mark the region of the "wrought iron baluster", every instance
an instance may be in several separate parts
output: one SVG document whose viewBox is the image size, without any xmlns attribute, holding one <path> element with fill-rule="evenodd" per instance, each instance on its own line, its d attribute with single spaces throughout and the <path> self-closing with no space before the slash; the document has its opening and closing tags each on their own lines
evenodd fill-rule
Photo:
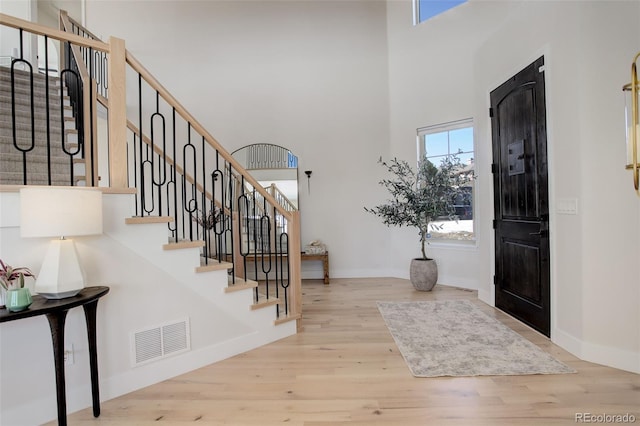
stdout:
<svg viewBox="0 0 640 426">
<path fill-rule="evenodd" d="M 104 97 L 108 97 L 108 91 L 109 87 L 108 80 L 109 60 L 108 56 L 104 53 L 103 52 L 102 68 L 103 66 L 104 74 L 104 79 L 101 92 Z"/>
<path fill-rule="evenodd" d="M 144 149 L 146 153 L 145 158 L 141 163 L 141 187 L 145 189 L 148 184 L 150 186 L 149 191 L 144 190 L 144 196 L 142 199 L 142 203 L 143 211 L 150 216 L 155 209 L 155 197 L 153 189 L 154 182 L 153 181 L 153 155 L 152 148 L 145 144 Z M 150 176 L 150 181 L 147 181 L 147 176 Z M 150 201 L 149 203 L 148 197 L 150 197 Z M 142 152 L 141 154 L 141 160 L 142 158 Z"/>
<path fill-rule="evenodd" d="M 138 135 L 139 141 L 138 139 L 139 166 L 140 180 L 138 188 L 139 188 L 140 208 L 139 215 L 144 217 L 145 209 L 144 201 L 145 197 L 145 187 L 143 165 L 143 130 L 142 123 L 143 125 L 142 104 L 142 75 L 138 73 L 138 117 L 139 121 L 138 126 Z"/>
<path fill-rule="evenodd" d="M 66 142 L 65 119 L 63 93 L 61 93 L 60 106 L 59 110 L 60 116 L 60 124 L 61 128 L 60 133 L 61 150 L 69 157 L 70 173 L 70 185 L 74 186 L 73 159 L 74 156 L 81 152 L 83 146 L 84 140 L 82 133 L 78 130 L 78 142 L 76 148 L 71 150 L 71 146 Z M 60 72 L 60 79 L 65 82 L 72 105 L 75 103 L 76 107 L 73 109 L 73 113 L 77 116 L 79 113 L 77 108 L 79 95 L 81 94 L 81 83 L 79 75 L 77 71 L 72 69 L 65 69 Z M 73 67 L 73 61 L 71 63 Z M 61 91 L 63 90 L 61 86 Z"/>
<path fill-rule="evenodd" d="M 171 233 L 173 238 L 177 241 L 178 240 L 177 229 L 177 196 L 176 173 L 177 175 L 176 166 L 176 113 L 175 108 L 172 108 L 172 153 L 173 163 L 170 168 L 170 179 L 166 187 L 167 191 L 167 216 L 174 216 L 173 226 L 172 222 L 168 222 L 168 228 Z M 170 199 L 171 187 L 173 190 L 173 211 L 172 213 L 169 201 Z"/>
<path fill-rule="evenodd" d="M 22 153 L 23 173 L 23 184 L 27 185 L 27 152 L 32 151 L 35 147 L 35 116 L 33 70 L 33 69 L 30 63 L 22 58 L 22 30 L 20 30 L 20 36 L 21 48 L 20 53 L 21 57 L 12 59 L 11 66 L 12 114 L 13 146 Z M 16 117 L 15 81 L 16 63 L 25 64 L 29 70 L 30 94 L 31 134 L 31 140 L 28 147 L 21 147 L 18 142 L 17 132 Z"/>
<path fill-rule="evenodd" d="M 222 262 L 223 244 L 223 237 L 225 234 L 225 213 L 224 209 L 225 189 L 225 180 L 223 172 L 220 170 L 219 166 L 220 160 L 218 151 L 216 153 L 216 169 L 211 173 L 212 183 L 212 200 L 213 228 L 212 227 L 216 249 L 218 262 Z M 220 200 L 221 207 L 216 212 L 216 200 Z M 218 188 L 219 188 L 220 193 L 218 195 Z"/>
<path fill-rule="evenodd" d="M 272 257 L 271 246 L 271 226 L 270 219 L 265 213 L 260 219 L 260 232 L 263 239 L 266 234 L 267 238 L 267 242 L 263 241 L 261 245 L 262 247 L 262 254 L 261 265 L 262 271 L 265 275 L 265 286 L 266 298 L 269 299 L 269 289 L 270 279 L 269 275 L 272 269 Z M 266 199 L 264 207 L 266 213 L 267 210 Z M 265 265 L 265 256 L 267 260 Z"/>
<path fill-rule="evenodd" d="M 244 188 L 244 176 L 241 177 L 241 194 L 238 198 L 238 213 L 240 222 L 238 227 L 239 233 L 238 237 L 240 240 L 239 248 L 240 250 L 240 254 L 243 259 L 244 280 L 247 281 L 247 257 L 250 252 L 250 243 L 249 239 L 250 227 L 250 220 L 249 216 L 250 208 L 250 201 Z M 243 224 L 247 234 L 246 243 L 246 246 L 243 237 Z"/>
<path fill-rule="evenodd" d="M 183 208 L 189 215 L 189 239 L 193 242 L 193 214 L 197 209 L 197 160 L 195 147 L 191 141 L 191 123 L 188 123 L 188 142 L 183 148 L 183 171 L 184 175 L 183 180 Z M 189 169 L 187 166 L 187 154 L 189 150 L 191 152 L 191 156 L 193 168 L 193 182 L 191 186 L 191 197 L 187 202 L 187 184 L 186 177 L 189 173 Z"/>
<path fill-rule="evenodd" d="M 277 224 L 276 224 L 273 231 L 274 233 L 273 242 L 274 240 L 274 253 L 275 275 L 274 279 L 275 283 L 275 297 L 278 298 L 280 297 L 280 281 L 283 274 L 282 269 L 281 260 L 281 255 L 279 251 L 279 240 L 277 232 L 278 232 Z M 277 210 L 275 206 L 273 206 L 273 213 L 275 218 L 277 214 Z M 279 316 L 279 307 L 280 303 L 278 303 L 276 311 L 277 311 L 277 316 Z"/>
<path fill-rule="evenodd" d="M 205 149 L 206 143 L 204 136 L 202 136 L 201 141 L 202 163 L 202 174 L 203 178 L 202 189 L 202 237 L 205 243 L 204 250 L 205 263 L 208 263 L 210 242 L 209 237 L 210 232 L 207 228 L 208 217 L 207 212 L 207 201 L 206 186 L 207 182 L 206 163 Z"/>
<path fill-rule="evenodd" d="M 279 238 L 280 250 L 280 263 L 282 273 L 281 278 L 281 286 L 283 290 L 284 304 L 285 311 L 285 315 L 288 315 L 289 310 L 288 293 L 288 288 L 290 283 L 289 278 L 290 274 L 289 263 L 289 248 L 288 233 L 282 233 Z M 284 273 L 285 269 L 284 266 L 286 266 L 286 280 L 284 277 Z M 285 245 L 286 249 L 283 250 L 283 240 L 286 244 Z M 283 263 L 286 256 L 286 264 Z M 278 308 L 277 313 L 279 318 L 279 309 Z"/>
<path fill-rule="evenodd" d="M 150 118 L 151 140 L 151 158 L 152 184 L 157 187 L 158 199 L 158 204 L 157 209 L 158 215 L 161 215 L 162 209 L 162 186 L 166 183 L 167 177 L 167 172 L 166 168 L 167 164 L 166 147 L 166 126 L 165 117 L 159 111 L 159 94 L 156 90 L 156 112 L 152 114 Z M 162 143 L 161 154 L 158 154 L 160 164 L 157 169 L 158 175 L 158 179 L 156 179 L 155 155 L 156 138 L 155 125 L 154 120 L 159 119 L 161 120 L 161 127 Z"/>
<path fill-rule="evenodd" d="M 47 161 L 47 179 L 48 185 L 52 185 L 52 176 L 51 153 L 51 140 L 50 117 L 50 100 L 49 77 L 49 59 L 48 36 L 44 35 L 45 57 L 45 106 L 46 128 L 46 139 Z"/>
<path fill-rule="evenodd" d="M 98 87 L 102 84 L 103 80 L 102 77 L 102 68 L 100 67 L 96 67 L 95 71 L 95 75 L 91 73 L 89 74 L 94 76 L 94 78 Z M 91 60 L 92 58 L 91 62 L 99 63 L 101 62 L 100 58 L 101 54 L 101 52 L 97 51 L 95 51 L 92 56 L 90 54 Z"/>
<path fill-rule="evenodd" d="M 131 132 L 133 136 L 132 144 L 133 162 L 132 160 L 133 169 L 133 173 L 127 173 L 129 180 L 129 175 L 133 175 L 133 188 L 139 188 L 137 183 L 138 179 L 138 172 L 137 149 L 137 135 L 135 132 Z M 138 201 L 140 199 L 136 196 L 134 196 L 134 203 L 135 215 L 137 216 L 141 208 Z"/>
<path fill-rule="evenodd" d="M 251 195 L 251 217 L 253 240 L 253 248 L 254 270 L 254 276 L 256 283 L 258 280 L 258 247 L 259 243 L 258 236 L 258 228 L 257 211 L 256 192 L 256 188 L 252 186 Z"/>
<path fill-rule="evenodd" d="M 84 114 L 84 97 L 82 94 L 85 86 L 81 86 L 81 91 L 79 95 L 79 115 L 75 117 L 76 123 L 76 127 L 83 142 L 82 145 L 82 152 L 81 157 L 86 159 L 86 144 L 89 143 L 89 156 L 92 169 L 90 170 L 85 170 L 85 184 L 91 186 L 96 186 L 94 168 L 98 166 L 92 161 L 96 158 L 94 150 L 97 150 L 97 142 L 94 138 L 95 133 L 94 122 L 91 118 L 89 118 L 89 130 L 90 140 L 86 141 L 84 140 L 85 132 L 84 126 L 86 125 Z M 89 83 L 88 81 L 89 89 L 89 117 L 94 116 L 94 105 L 93 101 L 94 97 L 94 84 L 95 80 L 93 76 L 94 63 L 92 60 L 89 64 Z M 72 163 L 71 169 L 73 176 L 74 171 Z M 90 48 L 90 52 L 94 49 Z"/>
<path fill-rule="evenodd" d="M 228 169 L 228 179 L 229 183 L 228 194 L 228 202 L 229 216 L 228 231 L 227 231 L 230 235 L 230 257 L 232 261 L 231 276 L 232 284 L 235 284 L 235 274 L 236 270 L 235 259 L 235 236 L 233 231 L 234 225 L 234 199 L 235 201 L 234 193 L 234 189 L 235 180 L 233 176 L 233 169 L 231 164 L 229 162 Z M 229 249 L 225 250 L 225 255 L 228 250 Z M 225 244 L 226 242 L 226 235 L 225 237 Z M 223 205 L 224 208 L 224 202 Z"/>
</svg>

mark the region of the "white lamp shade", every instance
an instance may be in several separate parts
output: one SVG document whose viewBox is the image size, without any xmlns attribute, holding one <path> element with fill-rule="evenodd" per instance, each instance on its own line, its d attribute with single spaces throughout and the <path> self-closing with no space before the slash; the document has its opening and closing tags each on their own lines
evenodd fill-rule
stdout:
<svg viewBox="0 0 640 426">
<path fill-rule="evenodd" d="M 79 236 L 101 234 L 103 225 L 102 214 L 102 193 L 99 189 L 74 187 L 28 187 L 20 190 L 21 208 L 21 237 L 52 237 Z"/>
</svg>

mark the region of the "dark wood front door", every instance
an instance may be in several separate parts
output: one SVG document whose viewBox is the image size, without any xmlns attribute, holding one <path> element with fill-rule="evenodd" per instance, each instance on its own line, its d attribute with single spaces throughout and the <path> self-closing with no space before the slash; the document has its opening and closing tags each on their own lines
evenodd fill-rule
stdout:
<svg viewBox="0 0 640 426">
<path fill-rule="evenodd" d="M 550 336 L 550 279 L 548 222 L 549 216 L 548 195 L 545 89 L 544 84 L 544 58 L 543 56 L 497 88 L 490 94 L 493 151 L 495 254 L 495 302 L 497 307 L 546 335 Z"/>
</svg>

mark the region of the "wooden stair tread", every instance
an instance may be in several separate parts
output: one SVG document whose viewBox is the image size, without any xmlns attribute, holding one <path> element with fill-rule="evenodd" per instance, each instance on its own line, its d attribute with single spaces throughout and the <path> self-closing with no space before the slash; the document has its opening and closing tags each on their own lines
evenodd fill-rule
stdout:
<svg viewBox="0 0 640 426">
<path fill-rule="evenodd" d="M 204 265 L 201 261 L 202 265 L 196 268 L 196 272 L 199 273 L 207 272 L 211 271 L 226 270 L 233 268 L 233 264 L 229 262 L 220 262 L 214 259 L 209 259 L 209 263 Z"/>
<path fill-rule="evenodd" d="M 245 281 L 241 278 L 236 277 L 236 283 L 231 285 L 231 278 L 229 278 L 229 286 L 225 288 L 225 293 L 229 293 L 249 289 L 253 289 L 259 286 L 256 281 L 249 280 Z"/>
<path fill-rule="evenodd" d="M 267 299 L 262 298 L 264 299 L 260 299 L 257 303 L 252 304 L 250 307 L 251 310 L 255 310 L 278 304 L 281 301 L 277 298 L 273 298 Z"/>
<path fill-rule="evenodd" d="M 292 315 L 282 316 L 274 321 L 273 325 L 277 325 L 285 323 L 296 320 L 301 319 L 301 314 L 294 314 L 296 315 Z"/>
<path fill-rule="evenodd" d="M 143 217 L 137 216 L 134 217 L 126 218 L 125 221 L 126 224 L 140 224 L 163 223 L 169 223 L 174 221 L 173 217 L 169 216 L 145 216 Z"/>
<path fill-rule="evenodd" d="M 197 240 L 195 241 L 187 241 L 171 242 L 163 245 L 163 250 L 174 250 L 192 248 L 199 248 L 204 246 L 205 242 L 201 240 Z"/>
</svg>

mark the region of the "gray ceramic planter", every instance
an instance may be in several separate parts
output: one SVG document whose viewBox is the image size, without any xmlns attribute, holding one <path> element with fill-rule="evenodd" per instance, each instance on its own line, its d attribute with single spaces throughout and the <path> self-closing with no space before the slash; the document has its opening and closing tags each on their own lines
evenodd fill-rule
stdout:
<svg viewBox="0 0 640 426">
<path fill-rule="evenodd" d="M 410 280 L 416 290 L 423 291 L 431 291 L 437 282 L 438 276 L 437 263 L 432 259 L 425 260 L 423 259 L 412 259 L 410 266 Z"/>
</svg>

